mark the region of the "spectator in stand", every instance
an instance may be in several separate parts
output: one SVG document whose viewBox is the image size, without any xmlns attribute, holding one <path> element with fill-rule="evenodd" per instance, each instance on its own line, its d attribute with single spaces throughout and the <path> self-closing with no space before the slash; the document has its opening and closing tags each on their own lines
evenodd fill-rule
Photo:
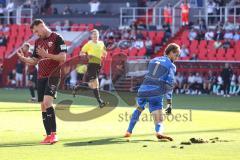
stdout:
<svg viewBox="0 0 240 160">
<path fill-rule="evenodd" d="M 172 35 L 172 33 L 170 25 L 164 24 L 163 27 L 163 29 L 165 33 L 163 38 L 163 42 L 167 42 L 168 40 Z"/>
<path fill-rule="evenodd" d="M 114 38 L 112 37 L 110 37 L 105 43 L 109 51 L 114 50 L 116 47 L 117 49 L 118 44 Z"/>
<path fill-rule="evenodd" d="M 66 5 L 64 8 L 63 15 L 71 15 L 73 12 L 69 5 Z"/>
<path fill-rule="evenodd" d="M 98 12 L 99 12 L 99 10 L 100 2 L 97 0 L 92 0 L 89 2 L 90 8 L 90 13 L 94 15 Z"/>
<path fill-rule="evenodd" d="M 196 39 L 197 38 L 197 34 L 195 30 L 193 29 L 191 29 L 189 33 L 189 40 L 191 41 Z"/>
<path fill-rule="evenodd" d="M 203 79 L 200 73 L 196 73 L 195 79 L 194 88 L 195 89 L 194 94 L 198 94 L 198 95 L 202 94 L 203 86 Z"/>
<path fill-rule="evenodd" d="M 220 18 L 221 15 L 220 14 L 224 15 L 224 8 L 220 8 L 223 7 L 226 5 L 224 1 L 225 0 L 215 0 L 216 6 L 216 14 L 218 15 L 217 20 L 220 21 L 221 17 Z"/>
<path fill-rule="evenodd" d="M 59 13 L 58 14 L 58 9 L 57 8 L 53 8 L 53 15 L 58 15 Z"/>
<path fill-rule="evenodd" d="M 62 26 L 60 21 L 56 21 L 53 25 L 53 30 L 56 31 L 61 32 L 62 30 Z"/>
<path fill-rule="evenodd" d="M 227 30 L 224 35 L 224 39 L 227 39 L 232 40 L 233 39 L 233 35 L 232 31 L 228 30 Z"/>
<path fill-rule="evenodd" d="M 144 37 L 140 30 L 137 30 L 136 35 L 136 39 L 142 39 L 143 41 Z"/>
<path fill-rule="evenodd" d="M 23 87 L 23 72 L 24 68 L 25 68 L 23 63 L 19 60 L 18 59 L 16 66 L 16 87 Z"/>
<path fill-rule="evenodd" d="M 240 4 L 240 0 L 235 0 L 235 4 L 233 6 L 239 6 Z M 239 15 L 240 15 L 240 8 L 238 7 L 236 9 L 236 14 Z"/>
<path fill-rule="evenodd" d="M 100 84 L 99 88 L 102 90 L 107 90 L 108 92 L 110 88 L 111 80 L 109 78 L 106 74 L 103 74 L 101 78 L 100 76 Z"/>
<path fill-rule="evenodd" d="M 189 16 L 190 4 L 186 2 L 186 0 L 181 4 L 180 8 L 181 8 L 182 25 L 185 26 L 189 24 Z"/>
<path fill-rule="evenodd" d="M 217 29 L 215 30 L 223 30 L 224 28 L 223 29 L 224 23 L 223 21 L 218 21 L 215 28 Z"/>
<path fill-rule="evenodd" d="M 7 81 L 8 87 L 16 87 L 16 70 L 15 69 L 11 71 L 8 75 L 8 80 Z"/>
<path fill-rule="evenodd" d="M 235 95 L 236 94 L 237 86 L 237 78 L 236 74 L 233 73 L 232 77 L 231 78 L 230 87 L 229 94 L 231 95 Z"/>
<path fill-rule="evenodd" d="M 182 74 L 181 74 L 179 71 L 175 77 L 175 92 L 176 94 L 181 93 L 182 93 L 183 83 L 184 78 Z"/>
<path fill-rule="evenodd" d="M 71 25 L 69 20 L 67 19 L 65 19 L 64 22 L 62 29 L 62 31 L 70 31 L 70 27 Z"/>
<path fill-rule="evenodd" d="M 4 24 L 4 9 L 2 4 L 0 4 L 0 24 Z"/>
<path fill-rule="evenodd" d="M 208 18 L 209 22 L 208 20 L 209 23 L 208 24 L 212 25 L 213 24 L 215 19 L 214 15 L 216 6 L 216 4 L 217 3 L 213 2 L 213 0 L 209 0 L 207 4 L 207 8 Z"/>
<path fill-rule="evenodd" d="M 217 49 L 221 48 L 222 46 L 222 42 L 219 40 L 218 40 L 214 42 L 214 48 Z"/>
<path fill-rule="evenodd" d="M 41 13 L 44 15 L 51 15 L 52 14 L 52 10 L 51 6 L 52 4 L 51 0 L 45 0 L 45 2 L 43 6 L 41 8 Z"/>
<path fill-rule="evenodd" d="M 130 34 L 128 30 L 124 29 L 122 32 L 122 38 L 120 39 L 127 40 L 128 40 L 130 36 Z"/>
<path fill-rule="evenodd" d="M 232 47 L 229 39 L 227 39 L 223 42 L 222 47 L 225 49 L 227 49 Z"/>
<path fill-rule="evenodd" d="M 203 92 L 207 94 L 210 94 L 212 85 L 213 83 L 214 78 L 211 70 L 209 70 L 208 74 L 203 77 Z"/>
<path fill-rule="evenodd" d="M 0 46 L 6 46 L 7 44 L 7 39 L 4 35 L 0 35 Z"/>
<path fill-rule="evenodd" d="M 240 74 L 237 79 L 237 88 L 235 93 L 236 95 L 240 95 Z"/>
<path fill-rule="evenodd" d="M 152 40 L 148 37 L 146 37 L 145 45 L 146 49 L 146 54 L 147 56 L 151 56 L 153 53 L 153 45 Z"/>
<path fill-rule="evenodd" d="M 232 23 L 228 21 L 226 21 L 223 27 L 224 30 L 226 31 L 230 30 L 231 31 L 236 29 L 236 26 Z"/>
<path fill-rule="evenodd" d="M 238 30 L 235 30 L 233 37 L 233 40 L 236 41 L 240 40 L 240 36 L 238 32 Z"/>
<path fill-rule="evenodd" d="M 193 53 L 190 58 L 191 61 L 197 61 L 198 60 L 198 56 L 194 53 Z"/>
<path fill-rule="evenodd" d="M 133 30 L 137 30 L 138 26 L 138 24 L 137 20 L 133 20 L 130 25 L 130 29 Z"/>
<path fill-rule="evenodd" d="M 213 30 L 208 30 L 205 34 L 205 40 L 213 40 L 214 38 L 214 34 Z"/>
<path fill-rule="evenodd" d="M 223 80 L 223 85 L 224 97 L 230 97 L 229 93 L 230 89 L 231 80 L 232 78 L 233 72 L 230 66 L 229 67 L 229 63 L 226 63 L 225 66 L 226 67 L 222 70 L 221 75 L 221 76 Z"/>
<path fill-rule="evenodd" d="M 223 93 L 222 94 L 223 81 L 221 76 L 219 75 L 218 75 L 213 84 L 213 93 L 217 95 L 222 95 Z"/>
<path fill-rule="evenodd" d="M 136 32 L 133 28 L 130 33 L 129 39 L 134 40 L 136 39 Z"/>
<path fill-rule="evenodd" d="M 219 41 L 223 40 L 224 36 L 223 31 L 221 28 L 218 28 L 216 33 L 214 37 L 214 40 L 219 40 Z"/>
<path fill-rule="evenodd" d="M 170 3 L 168 3 L 164 8 L 163 15 L 164 19 L 164 23 L 170 25 L 172 24 L 172 7 Z"/>
<path fill-rule="evenodd" d="M 189 52 L 188 48 L 184 45 L 183 44 L 180 50 L 180 56 L 181 58 L 188 57 L 189 56 Z"/>
<path fill-rule="evenodd" d="M 111 30 L 107 30 L 106 35 L 107 38 L 111 38 L 109 37 L 114 38 L 114 32 Z"/>
<path fill-rule="evenodd" d="M 138 39 L 134 42 L 133 47 L 134 47 L 138 49 L 143 48 L 144 47 L 144 43 L 143 40 L 139 39 Z"/>
<path fill-rule="evenodd" d="M 186 94 L 190 94 L 193 93 L 194 89 L 195 90 L 194 86 L 195 80 L 195 75 L 193 73 L 189 73 L 191 74 L 189 75 L 187 80 L 187 84 L 186 91 L 187 89 Z"/>
<path fill-rule="evenodd" d="M 197 35 L 196 39 L 199 41 L 206 39 L 205 38 L 205 32 L 201 30 L 200 29 L 197 33 Z"/>
<path fill-rule="evenodd" d="M 206 23 L 204 19 L 201 19 L 199 23 L 199 30 L 205 32 L 207 29 Z"/>
<path fill-rule="evenodd" d="M 5 10 L 9 13 L 9 20 L 10 24 L 13 24 L 14 23 L 13 12 L 15 8 L 13 0 L 9 0 L 8 4 L 7 5 Z"/>
</svg>

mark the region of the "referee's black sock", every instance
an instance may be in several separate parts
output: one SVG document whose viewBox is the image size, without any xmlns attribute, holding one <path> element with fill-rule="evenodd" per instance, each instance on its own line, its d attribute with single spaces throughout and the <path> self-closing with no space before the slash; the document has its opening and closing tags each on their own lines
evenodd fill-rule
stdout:
<svg viewBox="0 0 240 160">
<path fill-rule="evenodd" d="M 32 85 L 30 88 L 29 86 L 30 93 L 32 97 L 32 98 L 36 98 L 35 97 L 34 87 Z"/>
<path fill-rule="evenodd" d="M 93 91 L 94 95 L 97 100 L 99 104 L 103 102 L 100 97 L 99 88 L 95 88 L 97 89 L 93 89 Z"/>
<path fill-rule="evenodd" d="M 47 113 L 46 112 L 42 112 L 42 118 L 45 130 L 47 135 L 50 135 L 51 133 L 50 123 L 49 122 L 47 117 Z"/>
<path fill-rule="evenodd" d="M 52 132 L 56 132 L 56 120 L 54 108 L 52 106 L 46 109 L 47 113 L 46 111 L 47 115 L 47 117 L 49 120 L 51 131 Z"/>
</svg>

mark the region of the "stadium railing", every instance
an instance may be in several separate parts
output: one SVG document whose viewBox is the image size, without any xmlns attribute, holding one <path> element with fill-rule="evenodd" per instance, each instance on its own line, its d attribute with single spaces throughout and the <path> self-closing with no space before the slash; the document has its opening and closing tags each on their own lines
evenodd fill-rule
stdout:
<svg viewBox="0 0 240 160">
<path fill-rule="evenodd" d="M 120 28 L 122 28 L 129 27 L 133 21 L 135 21 L 143 23 L 148 27 L 152 25 L 156 26 L 157 28 L 161 28 L 164 23 L 164 19 L 163 12 L 164 8 L 162 7 L 157 7 L 153 8 L 149 7 L 123 7 L 121 8 L 120 9 Z M 198 24 L 201 19 L 205 20 L 206 24 L 207 24 L 211 27 L 216 25 L 216 23 L 210 24 L 209 23 L 210 19 L 216 19 L 220 21 L 228 21 L 234 24 L 235 25 L 239 25 L 240 23 L 240 6 L 227 6 L 225 7 L 219 7 L 219 14 L 214 13 L 213 15 L 208 15 L 205 7 L 191 7 L 190 10 L 190 22 L 193 22 L 194 24 Z M 181 19 L 181 11 L 180 6 L 179 8 L 180 3 L 177 3 L 172 9 L 172 16 L 173 20 L 172 25 L 172 30 L 173 34 L 177 32 L 181 27 L 182 26 Z"/>
</svg>

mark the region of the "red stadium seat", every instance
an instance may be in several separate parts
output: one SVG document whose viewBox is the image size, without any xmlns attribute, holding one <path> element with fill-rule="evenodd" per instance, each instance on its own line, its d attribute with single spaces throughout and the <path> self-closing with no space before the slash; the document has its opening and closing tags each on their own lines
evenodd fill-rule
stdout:
<svg viewBox="0 0 240 160">
<path fill-rule="evenodd" d="M 88 24 L 88 30 L 90 31 L 94 29 L 94 24 Z"/>
<path fill-rule="evenodd" d="M 218 48 L 217 55 L 225 56 L 225 49 L 221 48 L 219 50 Z"/>
<path fill-rule="evenodd" d="M 145 48 L 141 48 L 137 54 L 137 56 L 145 56 L 146 52 L 146 48 L 144 47 Z"/>
<path fill-rule="evenodd" d="M 86 24 L 80 24 L 78 30 L 79 31 L 86 31 L 87 27 L 88 28 Z"/>
<path fill-rule="evenodd" d="M 206 48 L 207 44 L 207 41 L 205 40 L 201 40 L 199 44 L 199 48 Z"/>
<path fill-rule="evenodd" d="M 131 48 L 129 53 L 129 57 L 130 55 L 132 57 L 137 55 L 138 49 L 134 47 L 135 48 Z"/>
<path fill-rule="evenodd" d="M 195 40 L 191 41 L 190 47 L 197 48 L 198 46 L 198 40 Z"/>
<path fill-rule="evenodd" d="M 71 31 L 78 31 L 78 29 L 79 25 L 77 24 L 73 24 L 71 27 Z"/>
</svg>

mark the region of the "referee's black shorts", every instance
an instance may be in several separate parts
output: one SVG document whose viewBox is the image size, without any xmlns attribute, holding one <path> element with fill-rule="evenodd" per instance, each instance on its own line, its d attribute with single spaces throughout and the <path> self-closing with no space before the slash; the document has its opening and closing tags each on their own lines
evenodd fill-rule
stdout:
<svg viewBox="0 0 240 160">
<path fill-rule="evenodd" d="M 56 78 L 49 80 L 49 78 L 40 78 L 42 79 L 38 79 L 37 84 L 38 101 L 38 102 L 42 102 L 44 98 L 44 95 L 48 95 L 53 97 L 55 100 L 57 95 L 57 90 L 60 80 L 59 78 Z"/>
<path fill-rule="evenodd" d="M 88 82 L 89 81 L 96 79 L 97 77 L 98 79 L 99 72 L 100 74 L 101 65 L 96 63 L 88 63 L 87 68 L 87 73 L 86 71 L 87 78 L 86 76 Z"/>
</svg>

